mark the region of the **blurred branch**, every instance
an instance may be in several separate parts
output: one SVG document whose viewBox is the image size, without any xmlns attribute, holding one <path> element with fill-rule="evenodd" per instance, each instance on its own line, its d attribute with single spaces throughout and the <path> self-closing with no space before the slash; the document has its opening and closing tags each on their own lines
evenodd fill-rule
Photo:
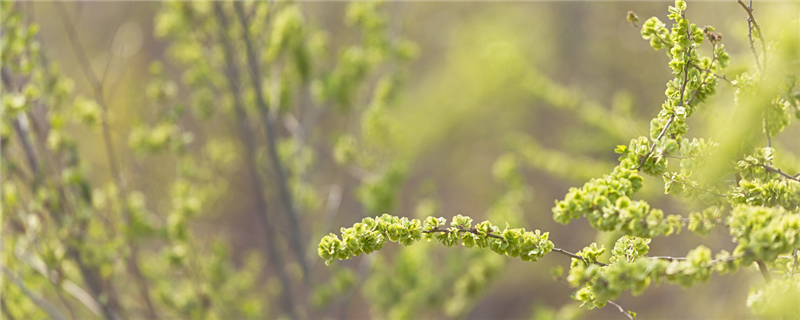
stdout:
<svg viewBox="0 0 800 320">
<path fill-rule="evenodd" d="M 277 274 L 281 283 L 285 310 L 292 319 L 296 319 L 294 305 L 289 278 L 285 271 L 283 258 L 277 247 L 274 225 L 270 222 L 263 184 L 258 173 L 256 162 L 256 148 L 252 129 L 249 124 L 244 106 L 239 80 L 239 70 L 236 64 L 233 46 L 228 34 L 229 26 L 227 18 L 219 2 L 213 2 L 216 17 L 220 25 L 220 34 L 226 67 L 225 71 L 234 99 L 234 106 L 240 135 L 245 147 L 245 160 L 251 186 L 256 200 L 255 204 L 258 215 L 265 228 L 267 239 L 268 262 Z"/>
<path fill-rule="evenodd" d="M 7 279 L 8 279 L 21 290 L 24 295 L 28 297 L 31 301 L 48 314 L 52 319 L 59 320 L 66 320 L 66 317 L 61 314 L 53 305 L 27 287 L 24 282 L 17 277 L 13 272 L 4 266 L 0 265 L 0 268 Z"/>
<path fill-rule="evenodd" d="M 20 247 L 15 247 L 15 256 L 23 262 L 49 280 L 55 285 L 69 294 L 84 305 L 88 309 L 97 316 L 102 315 L 102 310 L 100 305 L 90 294 L 70 280 L 66 279 L 60 281 L 52 276 L 52 272 L 47 267 L 45 263 L 40 259 L 26 252 Z"/>
<path fill-rule="evenodd" d="M 266 130 L 267 146 L 268 152 L 273 168 L 276 173 L 278 186 L 282 201 L 286 210 L 286 214 L 290 229 L 290 239 L 303 273 L 303 277 L 308 282 L 308 266 L 305 260 L 305 248 L 302 243 L 301 232 L 298 221 L 298 215 L 295 209 L 293 198 L 288 183 L 285 171 L 278 155 L 276 138 L 277 134 L 274 125 L 274 118 L 270 116 L 269 108 L 263 95 L 259 63 L 250 38 L 248 22 L 241 2 L 235 1 L 233 5 L 241 23 L 242 37 L 245 44 L 248 68 L 253 89 L 256 95 L 256 101 L 261 118 Z"/>
<path fill-rule="evenodd" d="M 756 262 L 760 272 L 761 273 L 763 278 L 765 279 L 766 283 L 770 283 L 772 280 L 771 273 L 770 275 L 767 265 L 762 261 L 760 260 L 756 261 Z"/>
<path fill-rule="evenodd" d="M 92 86 L 96 102 L 101 106 L 101 123 L 102 133 L 105 144 L 111 175 L 115 182 L 125 218 L 129 224 L 132 220 L 132 215 L 128 206 L 127 190 L 122 178 L 115 149 L 108 122 L 108 107 L 105 101 L 102 81 L 92 69 L 89 62 L 88 56 L 77 34 L 74 23 L 69 19 L 69 15 L 63 3 L 56 2 L 62 22 L 67 31 L 74 53 L 85 76 Z M 139 268 L 138 255 L 138 248 L 129 237 L 125 236 L 126 243 L 131 253 L 127 256 L 127 269 L 134 277 L 142 298 L 147 308 L 147 315 L 149 319 L 158 319 L 157 315 L 151 299 L 148 282 Z"/>
<path fill-rule="evenodd" d="M 27 158 L 32 173 L 34 177 L 37 177 L 39 173 L 39 162 L 28 135 L 27 126 L 23 126 L 20 120 L 25 120 L 23 114 L 21 114 L 11 122 L 21 142 Z M 17 86 L 13 81 L 11 73 L 6 67 L 2 67 L 2 82 L 7 92 L 12 91 L 17 91 Z"/>
<path fill-rule="evenodd" d="M 10 309 L 9 311 L 7 306 L 5 297 L 0 297 L 0 312 L 2 312 L 2 315 L 4 319 L 16 320 L 16 318 L 10 313 Z"/>
</svg>

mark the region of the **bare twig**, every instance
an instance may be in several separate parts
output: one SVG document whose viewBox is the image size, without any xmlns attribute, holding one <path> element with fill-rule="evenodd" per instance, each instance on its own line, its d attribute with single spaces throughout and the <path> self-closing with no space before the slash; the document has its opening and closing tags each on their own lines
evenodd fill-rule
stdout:
<svg viewBox="0 0 800 320">
<path fill-rule="evenodd" d="M 214 2 L 214 9 L 216 17 L 220 25 L 220 36 L 226 64 L 225 73 L 232 91 L 236 116 L 241 138 L 245 146 L 245 161 L 251 186 L 256 200 L 255 205 L 259 217 L 265 229 L 268 242 L 267 248 L 268 262 L 277 274 L 283 288 L 283 301 L 285 310 L 293 320 L 297 318 L 289 278 L 285 271 L 283 258 L 277 247 L 274 225 L 270 222 L 267 203 L 264 197 L 264 188 L 257 169 L 256 160 L 256 149 L 253 132 L 247 119 L 239 81 L 240 76 L 231 41 L 227 32 L 229 28 L 228 19 L 220 3 Z"/>
<path fill-rule="evenodd" d="M 620 312 L 627 316 L 628 319 L 633 320 L 635 319 L 635 316 L 629 312 L 625 311 L 623 307 L 616 303 L 610 300 L 607 301 L 607 302 L 612 305 L 617 307 Z"/>
<path fill-rule="evenodd" d="M 754 26 L 757 32 L 757 36 L 762 46 L 762 55 L 765 65 L 766 63 L 766 43 L 763 38 L 763 34 L 761 30 L 752 13 L 752 0 L 750 2 L 750 6 L 746 5 L 742 0 L 738 0 L 738 2 L 747 13 L 748 15 L 748 36 L 750 43 L 750 47 L 755 57 L 755 60 L 759 70 L 763 70 L 759 62 L 759 58 L 754 47 L 754 42 L 752 38 L 752 27 Z"/>
</svg>

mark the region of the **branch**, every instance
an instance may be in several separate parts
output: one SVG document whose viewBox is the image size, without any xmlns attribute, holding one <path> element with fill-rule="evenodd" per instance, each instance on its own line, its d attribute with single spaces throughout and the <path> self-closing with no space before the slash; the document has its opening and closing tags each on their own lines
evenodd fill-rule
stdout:
<svg viewBox="0 0 800 320">
<path fill-rule="evenodd" d="M 777 173 L 783 177 L 783 178 L 795 181 L 800 182 L 800 174 L 794 175 L 790 175 L 782 171 L 781 169 L 772 167 L 768 165 L 757 163 L 752 162 L 748 161 L 748 163 L 750 163 L 754 165 L 757 165 L 762 167 L 769 172 Z"/>
<path fill-rule="evenodd" d="M 121 202 L 123 213 L 129 224 L 132 220 L 132 215 L 127 203 L 128 199 L 126 188 L 122 178 L 118 160 L 116 157 L 114 144 L 108 122 L 108 107 L 105 101 L 102 81 L 91 68 L 88 57 L 78 36 L 74 25 L 70 19 L 63 2 L 56 2 L 62 22 L 67 31 L 74 53 L 85 76 L 91 83 L 94 93 L 94 98 L 101 108 L 101 128 L 111 174 L 116 184 L 118 196 Z M 133 275 L 141 296 L 147 308 L 147 315 L 149 319 L 158 319 L 151 297 L 147 280 L 139 268 L 138 255 L 138 248 L 130 238 L 126 236 L 126 243 L 130 251 L 126 260 L 128 271 Z"/>
<path fill-rule="evenodd" d="M 639 165 L 637 169 L 641 169 L 641 168 L 645 161 L 654 151 L 656 147 L 656 142 L 662 139 L 669 127 L 675 119 L 675 113 L 673 112 L 670 116 L 667 122 L 664 127 L 655 140 L 656 140 L 651 147 L 647 154 L 639 161 Z M 690 54 L 693 47 L 688 47 L 686 54 L 690 60 L 684 67 L 684 73 L 682 86 L 680 92 L 679 104 L 677 105 L 680 107 L 684 105 L 684 95 L 686 87 L 688 83 L 688 69 L 691 62 L 691 58 Z"/>
<path fill-rule="evenodd" d="M 607 266 L 607 264 L 596 261 L 591 261 L 579 255 L 570 252 L 560 248 L 553 248 L 552 251 L 560 253 L 569 256 L 569 257 L 581 260 L 588 264 L 589 263 L 593 263 L 602 266 Z M 475 228 L 467 229 L 461 228 L 457 228 L 455 232 L 465 233 L 469 233 L 481 236 L 484 236 L 505 241 L 505 238 L 501 236 L 495 234 L 489 233 L 484 234 L 480 232 Z M 439 228 L 427 231 L 423 231 L 423 233 L 448 233 L 453 231 L 445 229 L 437 229 Z"/>
<path fill-rule="evenodd" d="M 14 251 L 17 258 L 49 280 L 55 285 L 69 294 L 79 301 L 88 309 L 97 316 L 100 316 L 103 312 L 100 304 L 87 292 L 82 288 L 70 280 L 66 279 L 57 279 L 42 260 L 24 251 L 25 250 L 18 245 Z"/>
<path fill-rule="evenodd" d="M 235 112 L 241 138 L 245 148 L 245 161 L 251 186 L 256 200 L 254 204 L 266 232 L 268 261 L 271 267 L 277 274 L 282 287 L 285 310 L 291 319 L 296 319 L 293 300 L 289 278 L 285 271 L 285 265 L 281 254 L 278 249 L 274 226 L 269 219 L 268 210 L 268 205 L 265 199 L 264 187 L 258 173 L 256 161 L 256 149 L 253 132 L 249 122 L 248 123 L 239 81 L 239 70 L 235 60 L 235 56 L 232 43 L 227 32 L 229 28 L 228 20 L 219 2 L 214 2 L 214 11 L 220 26 L 219 31 L 226 65 L 225 72 L 233 95 Z"/>
<path fill-rule="evenodd" d="M 771 283 L 769 282 L 773 281 L 766 264 L 763 261 L 759 260 L 756 262 L 760 272 L 761 273 L 763 278 L 765 279 L 766 283 Z"/>
<path fill-rule="evenodd" d="M 13 120 L 12 124 L 21 142 L 27 158 L 29 166 L 34 177 L 37 177 L 39 172 L 39 161 L 28 135 L 27 126 L 23 126 L 21 121 L 23 116 L 19 114 L 18 118 Z M 17 86 L 13 83 L 11 72 L 6 67 L 2 67 L 2 82 L 7 91 L 18 91 Z"/>
<path fill-rule="evenodd" d="M 607 300 L 608 303 L 612 305 L 617 307 L 620 312 L 624 314 L 629 318 L 627 319 L 634 320 L 635 318 L 635 316 L 628 311 L 625 311 L 623 307 L 622 307 L 618 304 L 610 300 Z"/>
<path fill-rule="evenodd" d="M 52 319 L 59 320 L 66 320 L 66 317 L 61 314 L 55 307 L 43 298 L 38 295 L 25 285 L 26 284 L 15 275 L 9 269 L 4 266 L 0 266 L 4 275 L 8 279 L 18 287 L 22 292 L 26 296 L 35 304 L 49 315 Z"/>
<path fill-rule="evenodd" d="M 654 259 L 656 259 L 672 261 L 685 261 L 686 259 L 686 257 L 681 257 L 663 256 L 651 256 L 647 258 Z"/>
<path fill-rule="evenodd" d="M 748 37 L 750 41 L 750 47 L 755 57 L 756 63 L 759 69 L 759 70 L 763 70 L 759 62 L 759 58 L 756 52 L 754 47 L 754 43 L 752 39 L 752 26 L 755 26 L 757 33 L 758 38 L 762 45 L 762 56 L 766 65 L 766 42 L 764 41 L 762 32 L 752 13 L 752 0 L 751 1 L 751 5 L 747 6 L 742 0 L 738 0 L 738 2 L 747 13 L 748 15 Z"/>
<path fill-rule="evenodd" d="M 233 5 L 241 23 L 242 35 L 246 48 L 247 61 L 251 82 L 256 95 L 256 100 L 261 119 L 266 129 L 266 133 L 268 152 L 273 168 L 277 176 L 277 181 L 291 231 L 290 238 L 303 273 L 303 277 L 307 282 L 308 276 L 308 266 L 305 260 L 305 247 L 302 243 L 301 234 L 298 221 L 298 215 L 295 209 L 293 198 L 290 190 L 286 176 L 286 172 L 283 167 L 277 149 L 276 132 L 274 126 L 273 119 L 269 115 L 269 109 L 262 92 L 261 76 L 259 73 L 260 67 L 250 38 L 248 22 L 241 2 L 235 1 Z"/>
<path fill-rule="evenodd" d="M 679 183 L 685 186 L 687 186 L 693 189 L 698 191 L 702 191 L 707 193 L 718 197 L 727 198 L 727 195 L 714 192 L 713 191 L 696 187 L 690 183 L 686 183 L 685 181 L 679 181 L 674 179 L 670 177 L 666 174 L 663 174 L 662 177 L 667 178 L 672 182 L 677 183 Z"/>
</svg>

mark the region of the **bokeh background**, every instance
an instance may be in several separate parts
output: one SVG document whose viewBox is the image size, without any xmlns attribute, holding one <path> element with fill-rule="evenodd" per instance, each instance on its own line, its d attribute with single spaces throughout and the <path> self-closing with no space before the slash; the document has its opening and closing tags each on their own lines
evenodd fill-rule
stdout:
<svg viewBox="0 0 800 320">
<path fill-rule="evenodd" d="M 415 43 L 417 57 L 401 66 L 404 80 L 389 108 L 394 139 L 385 154 L 402 161 L 404 174 L 390 191 L 390 214 L 415 218 L 421 203 L 436 203 L 434 214 L 448 218 L 460 213 L 482 221 L 505 189 L 493 176 L 492 166 L 501 155 L 514 154 L 528 188 L 517 227 L 548 231 L 556 246 L 575 252 L 594 241 L 613 246 L 614 235 L 596 233 L 583 218 L 563 226 L 551 220 L 553 202 L 592 177 L 599 177 L 616 165 L 615 146 L 648 134 L 649 122 L 661 108 L 666 82 L 672 78 L 665 53 L 654 51 L 624 17 L 633 10 L 643 21 L 654 15 L 666 21 L 668 2 L 580 2 L 394 2 L 383 5 L 391 35 Z M 180 79 L 182 70 L 168 55 L 171 38 L 154 36 L 161 2 L 66 2 L 66 6 L 94 70 L 108 70 L 107 82 L 116 88 L 107 102 L 123 175 L 131 190 L 141 192 L 152 220 L 165 224 L 171 184 L 178 164 L 171 155 L 138 156 L 124 146 L 136 127 L 159 116 L 165 107 L 148 101 L 146 93 L 152 77 L 148 70 L 153 61 L 162 63 L 167 78 Z M 371 175 L 335 161 L 336 140 L 341 134 L 359 132 L 359 111 L 366 109 L 367 94 L 353 102 L 352 112 L 325 111 L 307 132 L 314 158 L 306 177 L 314 204 L 300 207 L 300 222 L 311 268 L 308 281 L 297 281 L 293 293 L 307 318 L 359 319 L 393 317 L 371 300 L 370 277 L 384 267 L 388 277 L 403 270 L 390 269 L 409 248 L 390 243 L 380 252 L 325 266 L 315 253 L 320 237 L 371 215 L 359 194 Z M 265 232 L 256 219 L 235 127 L 223 120 L 199 121 L 188 118 L 179 122 L 182 129 L 193 133 L 196 141 L 215 144 L 222 161 L 212 188 L 219 191 L 190 225 L 199 248 L 207 248 L 220 238 L 229 248 L 232 265 L 243 266 L 250 255 L 265 256 Z M 576 311 L 569 286 L 552 279 L 550 269 L 570 264 L 568 257 L 549 255 L 535 263 L 508 258 L 458 317 L 469 319 L 541 319 L 558 312 L 588 319 L 623 319 L 613 306 L 585 312 Z M 756 269 L 747 268 L 733 275 L 716 276 L 687 290 L 674 285 L 653 286 L 636 298 L 625 292 L 616 302 L 648 319 L 752 319 L 744 304 L 749 286 L 762 280 Z M 753 61 L 747 40 L 746 13 L 734 2 L 689 2 L 688 19 L 701 26 L 711 25 L 724 35 L 723 42 L 733 58 L 727 73 L 734 75 L 752 67 Z M 41 49 L 74 81 L 76 92 L 92 95 L 55 6 L 48 2 L 21 2 L 14 5 L 27 20 L 40 25 Z M 346 24 L 347 2 L 298 2 L 298 6 L 308 27 L 327 34 L 326 54 L 334 58 L 341 49 L 361 39 L 353 27 Z M 446 248 L 422 244 L 415 270 L 436 278 L 469 270 L 451 267 L 453 261 L 469 265 L 475 257 L 464 247 Z M 77 140 L 89 180 L 100 183 L 112 180 L 101 135 L 95 130 L 74 127 L 67 130 Z M 724 230 L 714 230 L 706 238 L 690 233 L 653 239 L 651 255 L 681 256 L 701 243 L 716 251 L 735 248 Z M 800 5 L 795 2 L 757 2 L 755 13 L 768 40 L 800 30 L 785 30 L 785 21 L 800 18 Z M 721 81 L 718 94 L 691 119 L 689 137 L 708 137 L 709 123 L 735 111 L 732 87 Z M 696 206 L 663 195 L 663 180 L 647 177 L 640 197 L 669 214 L 688 215 Z M 777 161 L 793 173 L 800 169 L 800 127 L 792 126 L 772 141 L 782 150 Z M 453 283 L 445 283 L 438 296 L 407 302 L 417 318 L 448 317 L 443 299 L 453 291 Z M 340 268 L 350 270 L 355 276 L 347 288 L 315 306 L 317 293 Z M 268 204 L 280 201 L 270 169 L 264 172 Z M 274 272 L 265 263 L 257 283 L 268 291 Z M 397 288 L 406 295 L 430 284 L 420 281 Z M 291 128 L 279 121 L 277 136 L 284 140 L 292 136 Z M 294 257 L 283 244 L 288 270 L 298 270 Z M 285 220 L 274 220 L 281 238 L 290 233 Z M 177 97 L 191 96 L 186 87 L 177 86 Z M 369 77 L 363 87 L 373 88 L 378 79 Z M 187 145 L 201 155 L 200 142 Z M 160 251 L 158 242 L 144 250 Z M 273 213 L 286 209 L 274 204 Z M 304 159 L 288 157 L 289 163 Z"/>
</svg>

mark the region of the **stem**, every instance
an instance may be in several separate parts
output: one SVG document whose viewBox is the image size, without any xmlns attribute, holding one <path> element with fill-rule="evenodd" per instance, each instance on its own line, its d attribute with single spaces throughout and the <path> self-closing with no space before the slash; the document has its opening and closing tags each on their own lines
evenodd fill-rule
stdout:
<svg viewBox="0 0 800 320">
<path fill-rule="evenodd" d="M 755 163 L 747 161 L 752 164 L 760 166 L 769 172 L 777 173 L 783 177 L 784 178 L 795 181 L 800 182 L 800 174 L 796 175 L 791 175 L 784 172 L 780 169 L 778 168 L 774 168 L 768 165 Z"/>
<path fill-rule="evenodd" d="M 74 25 L 68 17 L 69 16 L 63 3 L 56 2 L 62 22 L 67 30 L 74 53 L 85 76 L 92 86 L 94 93 L 94 98 L 101 108 L 101 128 L 111 174 L 117 188 L 118 196 L 122 205 L 122 210 L 125 218 L 129 223 L 133 220 L 127 201 L 127 191 L 122 178 L 108 121 L 108 107 L 105 101 L 102 81 L 93 71 L 89 63 L 88 57 L 79 39 Z M 138 248 L 131 238 L 126 236 L 126 243 L 130 251 L 130 255 L 126 259 L 128 271 L 133 275 L 141 296 L 147 308 L 147 318 L 152 319 L 158 319 L 151 297 L 146 277 L 142 273 L 139 267 L 138 256 Z"/>
<path fill-rule="evenodd" d="M 286 172 L 283 167 L 280 160 L 277 149 L 276 134 L 274 126 L 274 119 L 269 116 L 269 108 L 263 96 L 259 62 L 257 58 L 250 38 L 248 22 L 241 2 L 235 1 L 233 5 L 238 16 L 242 30 L 242 35 L 246 48 L 247 61 L 251 82 L 256 95 L 256 100 L 261 119 L 266 129 L 266 133 L 268 152 L 272 165 L 277 177 L 279 189 L 289 225 L 290 229 L 290 239 L 294 248 L 295 253 L 303 272 L 303 277 L 308 282 L 308 268 L 304 253 L 305 249 L 301 239 L 301 232 L 298 221 L 298 215 L 295 209 L 293 198 L 288 183 L 286 176 Z"/>
<path fill-rule="evenodd" d="M 752 25 L 756 28 L 758 38 L 762 45 L 762 56 L 766 65 L 766 44 L 763 37 L 760 27 L 756 21 L 752 13 L 752 0 L 750 2 L 750 6 L 747 6 L 742 0 L 738 0 L 738 2 L 747 13 L 748 15 L 748 36 L 750 43 L 750 47 L 755 57 L 756 63 L 759 70 L 763 70 L 759 62 L 759 58 L 754 47 L 754 42 L 752 38 Z"/>
<path fill-rule="evenodd" d="M 66 317 L 61 314 L 55 307 L 46 300 L 38 295 L 25 285 L 26 284 L 15 275 L 9 269 L 2 265 L 2 271 L 5 277 L 8 279 L 21 290 L 23 294 L 29 298 L 32 302 L 48 314 L 52 319 L 59 320 L 66 320 Z"/>
<path fill-rule="evenodd" d="M 553 248 L 552 251 L 577 259 L 581 260 L 587 263 L 593 263 L 602 266 L 607 266 L 608 264 L 603 263 L 596 261 L 591 261 L 579 255 L 570 252 L 560 248 Z M 469 229 L 459 228 L 454 231 L 464 233 L 470 233 L 481 236 L 484 236 L 505 241 L 505 238 L 496 234 L 488 233 L 483 234 L 474 228 Z M 453 231 L 445 229 L 435 229 L 427 231 L 423 231 L 423 233 L 448 233 Z"/>
<path fill-rule="evenodd" d="M 641 168 L 645 161 L 654 151 L 656 147 L 656 142 L 662 139 L 668 129 L 675 119 L 675 115 L 676 114 L 672 113 L 664 127 L 655 140 L 656 140 L 651 147 L 647 154 L 639 161 L 639 165 L 637 169 L 641 169 Z M 681 86 L 679 102 L 678 106 L 680 107 L 684 105 L 684 95 L 686 87 L 688 83 L 688 69 L 691 63 L 691 58 L 690 54 L 693 47 L 688 47 L 686 54 L 690 60 L 685 64 L 684 69 L 684 73 L 682 86 Z"/>
<path fill-rule="evenodd" d="M 773 281 L 766 264 L 763 261 L 759 260 L 756 262 L 760 272 L 767 283 L 771 283 L 769 282 Z"/>
<path fill-rule="evenodd" d="M 619 311 L 627 316 L 629 320 L 634 320 L 635 318 L 633 315 L 628 312 L 625 311 L 623 307 L 622 307 L 618 304 L 610 300 L 607 301 L 607 302 L 612 305 L 617 307 Z"/>
<path fill-rule="evenodd" d="M 270 222 L 263 184 L 258 173 L 256 161 L 256 148 L 252 130 L 248 121 L 241 93 L 239 79 L 239 70 L 236 64 L 233 48 L 227 31 L 229 27 L 227 18 L 219 2 L 214 2 L 214 9 L 216 17 L 220 25 L 220 35 L 226 64 L 225 73 L 231 88 L 240 136 L 245 146 L 245 160 L 251 187 L 255 195 L 255 206 L 262 223 L 266 231 L 268 262 L 277 274 L 283 290 L 283 303 L 285 310 L 292 319 L 297 319 L 288 275 L 285 273 L 283 258 L 277 247 L 274 225 Z"/>
</svg>

